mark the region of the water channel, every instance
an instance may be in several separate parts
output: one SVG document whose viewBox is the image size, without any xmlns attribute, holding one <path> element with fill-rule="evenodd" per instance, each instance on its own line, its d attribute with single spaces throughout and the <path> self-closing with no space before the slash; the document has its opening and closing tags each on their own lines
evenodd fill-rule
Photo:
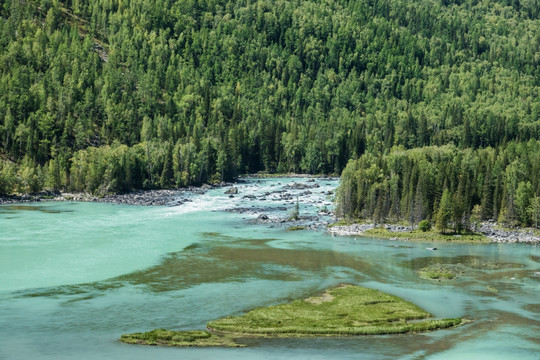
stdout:
<svg viewBox="0 0 540 360">
<path fill-rule="evenodd" d="M 348 236 L 331 236 L 323 230 L 286 231 L 292 223 L 255 220 L 263 212 L 270 219 L 287 218 L 298 197 L 301 216 L 318 216 L 309 223 L 332 220 L 329 216 L 316 214 L 321 210 L 332 207 L 330 192 L 339 184 L 336 179 L 273 178 L 248 180 L 238 185 L 239 194 L 229 197 L 222 188 L 208 190 L 205 194 L 178 194 L 191 200 L 179 206 L 155 207 L 75 202 L 46 202 L 0 206 L 0 359 L 207 359 L 211 358 L 234 359 L 539 359 L 540 349 L 540 252 L 538 246 L 522 244 L 439 244 L 395 241 Z M 230 315 L 239 315 L 251 309 L 315 295 L 342 282 L 378 289 L 413 302 L 438 317 L 466 317 L 476 321 L 458 328 L 420 334 L 304 339 L 273 339 L 253 340 L 250 347 L 235 349 L 211 348 L 165 348 L 128 345 L 117 341 L 121 334 L 161 328 L 174 329 L 203 329 L 208 321 Z M 416 270 L 430 264 L 459 264 L 465 271 L 458 279 L 438 282 L 419 278 Z M 306 186 L 301 189 L 287 187 L 295 182 Z M 435 245 L 438 251 L 426 250 Z"/>
</svg>

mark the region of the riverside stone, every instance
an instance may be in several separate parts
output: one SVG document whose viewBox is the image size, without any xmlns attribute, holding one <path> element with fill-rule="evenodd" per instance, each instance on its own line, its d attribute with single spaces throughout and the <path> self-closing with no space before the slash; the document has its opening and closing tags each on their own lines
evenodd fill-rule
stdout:
<svg viewBox="0 0 540 360">
<path fill-rule="evenodd" d="M 536 235 L 531 229 L 499 229 L 494 221 L 481 223 L 475 230 L 481 233 L 487 237 L 493 242 L 504 243 L 540 243 L 540 236 Z M 357 224 L 333 226 L 328 228 L 328 232 L 334 235 L 346 236 L 351 235 L 363 235 L 364 232 L 375 227 L 375 224 L 371 223 L 367 223 L 365 224 Z M 413 229 L 411 226 L 407 226 L 388 224 L 383 224 L 384 228 L 393 232 L 407 232 Z"/>
</svg>

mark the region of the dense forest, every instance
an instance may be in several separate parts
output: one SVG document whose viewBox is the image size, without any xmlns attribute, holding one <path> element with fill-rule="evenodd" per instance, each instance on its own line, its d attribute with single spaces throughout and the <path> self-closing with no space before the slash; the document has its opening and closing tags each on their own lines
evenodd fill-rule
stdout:
<svg viewBox="0 0 540 360">
<path fill-rule="evenodd" d="M 512 142 L 498 148 L 470 149 L 459 149 L 452 145 L 426 147 L 407 150 L 395 150 L 385 155 L 380 156 L 365 154 L 358 159 L 350 162 L 342 174 L 342 184 L 339 195 L 339 212 L 346 217 L 370 218 L 377 223 L 407 220 L 412 224 L 418 224 L 421 220 L 428 219 L 442 231 L 446 231 L 449 227 L 458 232 L 473 228 L 474 223 L 484 220 L 493 219 L 508 225 L 532 225 L 540 227 L 540 140 L 519 143 Z"/>
<path fill-rule="evenodd" d="M 540 129 L 540 0 L 290 0 L 179 0 L 4 0 L 0 8 L 0 193 L 30 193 L 49 188 L 102 194 L 142 188 L 168 188 L 232 179 L 238 174 L 262 171 L 343 174 L 343 182 L 338 195 L 338 207 L 344 216 L 417 221 L 426 218 L 435 220 L 447 202 L 458 208 L 443 212 L 454 226 L 468 226 L 471 215 L 530 225 L 539 221 L 532 208 L 540 193 L 539 149 Z"/>
</svg>

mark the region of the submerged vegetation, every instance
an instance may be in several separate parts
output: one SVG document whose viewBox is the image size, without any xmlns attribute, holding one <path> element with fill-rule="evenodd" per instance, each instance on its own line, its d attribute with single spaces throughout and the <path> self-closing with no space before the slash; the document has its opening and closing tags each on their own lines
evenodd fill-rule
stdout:
<svg viewBox="0 0 540 360">
<path fill-rule="evenodd" d="M 412 303 L 376 290 L 350 285 L 343 285 L 336 288 L 328 290 L 320 297 L 314 297 L 303 300 L 297 300 L 290 303 L 255 309 L 242 316 L 229 317 L 209 322 L 207 326 L 210 332 L 197 332 L 196 336 L 188 332 L 177 332 L 158 329 L 150 332 L 124 335 L 120 338 L 123 342 L 138 344 L 181 346 L 240 346 L 234 339 L 245 337 L 264 337 L 268 336 L 287 337 L 335 336 L 358 335 L 393 334 L 411 332 L 420 332 L 457 326 L 463 323 L 463 319 L 429 319 L 431 315 Z"/>
<path fill-rule="evenodd" d="M 432 280 L 451 280 L 463 274 L 465 269 L 457 265 L 441 264 L 435 264 L 419 269 L 417 273 L 420 278 Z"/>
</svg>

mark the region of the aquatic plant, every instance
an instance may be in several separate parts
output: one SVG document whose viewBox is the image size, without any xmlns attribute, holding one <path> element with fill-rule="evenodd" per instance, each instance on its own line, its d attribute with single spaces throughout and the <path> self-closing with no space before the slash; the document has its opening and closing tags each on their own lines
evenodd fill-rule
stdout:
<svg viewBox="0 0 540 360">
<path fill-rule="evenodd" d="M 432 265 L 422 268 L 418 270 L 418 276 L 425 279 L 434 280 L 451 280 L 463 274 L 464 273 L 463 269 L 458 266 L 454 265 L 440 264 L 435 264 L 437 265 Z"/>
</svg>

